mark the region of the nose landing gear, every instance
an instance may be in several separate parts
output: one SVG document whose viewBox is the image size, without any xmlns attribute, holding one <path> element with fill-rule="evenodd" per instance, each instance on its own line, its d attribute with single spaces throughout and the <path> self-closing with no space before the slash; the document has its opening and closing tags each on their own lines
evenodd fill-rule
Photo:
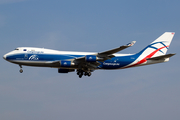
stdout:
<svg viewBox="0 0 180 120">
<path fill-rule="evenodd" d="M 22 73 L 23 73 L 22 66 L 20 65 L 19 64 L 20 68 L 19 72 Z"/>
<path fill-rule="evenodd" d="M 23 70 L 21 69 L 18 71 L 21 73 L 23 73 Z"/>
</svg>

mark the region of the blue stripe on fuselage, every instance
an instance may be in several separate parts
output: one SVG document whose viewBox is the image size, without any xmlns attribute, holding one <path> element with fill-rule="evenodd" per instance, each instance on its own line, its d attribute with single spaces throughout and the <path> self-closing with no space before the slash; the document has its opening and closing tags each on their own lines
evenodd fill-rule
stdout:
<svg viewBox="0 0 180 120">
<path fill-rule="evenodd" d="M 34 61 L 38 61 L 36 60 L 43 61 L 54 61 L 59 60 L 72 59 L 76 57 L 81 57 L 85 55 L 65 55 L 51 54 L 17 54 L 13 55 L 10 55 L 5 58 L 10 61 L 13 60 L 21 60 Z"/>
<path fill-rule="evenodd" d="M 10 61 L 17 60 L 22 61 L 20 60 L 25 61 L 54 61 L 63 60 L 72 59 L 85 56 L 86 55 L 68 55 L 52 54 L 25 54 L 27 53 L 23 54 L 22 53 L 20 54 L 10 55 L 5 58 Z M 138 54 L 133 54 L 135 55 L 122 56 L 118 56 L 110 59 L 103 62 L 99 62 L 102 64 L 97 67 L 97 68 L 104 69 L 118 69 L 120 68 L 128 65 L 135 61 L 139 56 Z"/>
<path fill-rule="evenodd" d="M 115 57 L 111 59 L 107 60 L 103 62 L 99 62 L 102 64 L 99 66 L 99 68 L 104 69 L 118 69 L 126 66 L 130 64 L 136 60 L 139 56 L 140 55 L 135 54 L 133 55 L 125 56 L 121 56 Z"/>
</svg>

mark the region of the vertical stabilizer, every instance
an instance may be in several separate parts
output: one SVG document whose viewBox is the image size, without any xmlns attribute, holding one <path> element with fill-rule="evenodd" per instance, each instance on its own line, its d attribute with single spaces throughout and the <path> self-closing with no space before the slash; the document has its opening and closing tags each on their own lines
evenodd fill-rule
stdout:
<svg viewBox="0 0 180 120">
<path fill-rule="evenodd" d="M 175 33 L 173 32 L 166 32 L 163 34 L 149 45 L 141 51 L 139 53 L 135 54 L 135 56 L 137 59 L 133 62 L 125 67 L 124 68 L 139 66 L 143 65 L 147 65 L 152 64 L 165 62 L 169 61 L 169 57 L 173 56 L 174 55 L 176 54 L 170 54 L 166 55 L 166 53 L 169 47 Z"/>
<path fill-rule="evenodd" d="M 147 58 L 155 57 L 163 55 L 165 55 L 169 47 L 175 33 L 173 32 L 166 32 L 163 34 L 149 45 L 145 48 L 139 53 L 140 55 L 140 59 Z"/>
</svg>

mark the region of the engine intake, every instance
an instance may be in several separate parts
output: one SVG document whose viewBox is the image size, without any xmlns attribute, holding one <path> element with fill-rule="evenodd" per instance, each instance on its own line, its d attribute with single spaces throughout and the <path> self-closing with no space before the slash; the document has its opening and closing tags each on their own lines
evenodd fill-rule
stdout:
<svg viewBox="0 0 180 120">
<path fill-rule="evenodd" d="M 86 55 L 85 58 L 86 63 L 87 62 L 91 62 L 102 61 L 104 59 L 100 57 L 98 57 L 95 55 Z"/>
<path fill-rule="evenodd" d="M 85 57 L 85 61 L 88 62 L 96 62 L 97 60 L 97 56 L 93 55 L 86 55 Z"/>
<path fill-rule="evenodd" d="M 60 66 L 63 67 L 70 67 L 74 65 L 75 64 L 70 61 L 60 61 Z"/>
</svg>

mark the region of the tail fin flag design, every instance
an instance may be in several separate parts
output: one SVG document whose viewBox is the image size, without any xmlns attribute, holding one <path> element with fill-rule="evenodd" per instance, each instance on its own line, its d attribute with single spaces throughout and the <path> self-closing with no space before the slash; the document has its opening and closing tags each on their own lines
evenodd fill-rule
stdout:
<svg viewBox="0 0 180 120">
<path fill-rule="evenodd" d="M 166 32 L 158 38 L 145 48 L 138 54 L 140 54 L 139 58 L 140 56 L 140 59 L 147 58 L 155 57 L 163 55 L 165 55 L 169 47 L 175 33 L 173 32 Z"/>
<path fill-rule="evenodd" d="M 169 60 L 169 57 L 170 57 L 176 54 L 174 54 L 170 56 L 168 55 L 166 55 L 166 53 L 174 36 L 175 33 L 173 32 L 166 32 L 163 34 L 149 45 L 143 49 L 143 50 L 136 54 L 137 58 L 134 62 L 124 68 L 126 68 L 135 66 L 151 64 L 155 63 L 155 61 L 151 62 L 151 61 L 148 62 L 147 60 L 153 60 L 153 58 L 166 58 L 168 56 L 168 58 L 160 62 L 164 62 Z M 161 61 L 157 61 L 156 61 L 157 63 Z"/>
</svg>

